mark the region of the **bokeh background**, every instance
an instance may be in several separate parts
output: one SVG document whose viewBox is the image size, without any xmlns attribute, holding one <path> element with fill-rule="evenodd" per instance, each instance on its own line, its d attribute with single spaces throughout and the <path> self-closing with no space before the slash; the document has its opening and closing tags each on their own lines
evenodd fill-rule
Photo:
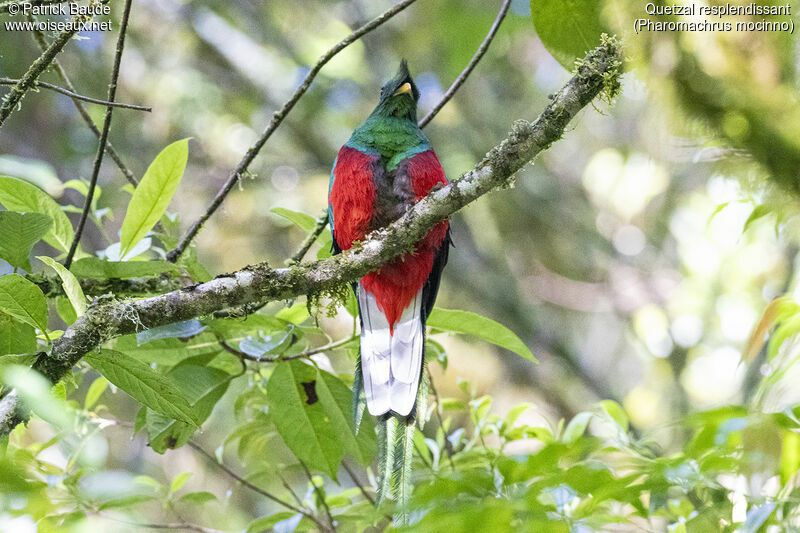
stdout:
<svg viewBox="0 0 800 533">
<path fill-rule="evenodd" d="M 565 137 L 520 172 L 515 187 L 489 194 L 455 215 L 451 221 L 454 243 L 438 302 L 443 307 L 476 311 L 510 327 L 531 347 L 540 363 L 535 366 L 509 352 L 462 337 L 439 336 L 449 355 L 449 368 L 432 371 L 441 396 L 457 395 L 462 380 L 477 392 L 491 394 L 498 413 L 524 401 L 536 406 L 523 417 L 557 422 L 604 398 L 623 404 L 637 433 L 653 437 L 667 451 L 683 432 L 674 422 L 694 411 L 751 400 L 761 375 L 771 372 L 762 357 L 749 367 L 740 361 L 745 342 L 771 298 L 794 292 L 797 249 L 796 167 L 783 168 L 799 155 L 796 82 L 798 63 L 794 36 L 780 33 L 630 34 L 630 19 L 641 14 L 641 2 L 607 2 L 615 10 L 607 25 L 627 39 L 628 70 L 613 105 L 598 101 L 573 120 Z M 234 2 L 136 0 L 121 72 L 118 100 L 154 107 L 152 113 L 116 110 L 109 139 L 138 177 L 164 145 L 191 136 L 189 165 L 171 207 L 184 231 L 204 210 L 229 173 L 319 56 L 353 29 L 389 7 L 387 0 Z M 295 250 L 305 235 L 269 209 L 280 206 L 317 216 L 325 208 L 329 173 L 337 150 L 375 105 L 381 84 L 405 57 L 422 93 L 420 116 L 431 108 L 469 60 L 495 18 L 500 2 L 477 0 L 422 0 L 333 58 L 254 162 L 251 173 L 199 233 L 196 253 L 213 275 L 265 260 L 280 266 Z M 532 120 L 570 75 L 546 50 L 533 27 L 527 0 L 515 0 L 492 46 L 469 80 L 426 130 L 451 180 L 471 168 L 521 118 Z M 82 197 L 62 183 L 89 177 L 97 142 L 66 97 L 45 91 L 29 94 L 0 131 L 0 174 L 22 175 L 37 182 L 65 204 L 81 205 Z M 182 471 L 197 472 L 188 484 L 223 493 L 230 482 L 185 448 L 159 457 L 122 429 L 99 448 L 109 471 L 126 470 L 167 479 Z M 81 94 L 104 97 L 117 34 L 94 32 L 70 44 L 59 58 Z M 115 240 L 129 198 L 121 172 L 107 157 L 100 175 L 100 206 L 109 208 L 101 230 L 90 224 L 83 241 L 86 251 L 102 250 Z M 0 31 L 0 75 L 17 78 L 40 53 L 30 34 Z M 767 410 L 779 410 L 798 399 L 791 386 L 779 386 L 761 400 Z M 217 444 L 227 430 L 224 404 L 199 440 Z M 325 318 L 319 323 L 334 336 L 348 333 L 350 317 Z M 237 491 L 242 515 L 257 501 Z M 98 125 L 104 108 L 88 105 Z M 118 29 L 119 5 L 112 1 L 114 28 Z M 42 79 L 60 84 L 53 71 Z M 532 440 L 514 446 L 536 448 Z"/>
</svg>

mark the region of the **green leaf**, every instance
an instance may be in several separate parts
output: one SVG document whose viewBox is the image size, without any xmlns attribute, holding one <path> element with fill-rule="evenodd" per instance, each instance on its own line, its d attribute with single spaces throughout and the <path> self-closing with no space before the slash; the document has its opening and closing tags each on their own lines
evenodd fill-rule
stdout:
<svg viewBox="0 0 800 533">
<path fill-rule="evenodd" d="M 168 377 L 175 382 L 189 402 L 199 425 L 203 423 L 211 414 L 215 405 L 225 393 L 230 382 L 234 376 L 218 369 L 192 363 L 212 359 L 213 355 L 193 358 L 176 366 L 169 372 Z M 158 453 L 163 453 L 168 449 L 181 447 L 194 435 L 195 428 L 181 421 L 172 419 L 156 412 L 148 410 L 146 414 L 146 422 L 150 447 Z"/>
<path fill-rule="evenodd" d="M 67 325 L 70 325 L 78 319 L 77 314 L 73 306 L 68 298 L 63 296 L 56 296 L 56 309 L 59 316 Z"/>
<path fill-rule="evenodd" d="M 186 398 L 182 394 L 173 381 L 151 369 L 148 365 L 125 354 L 111 350 L 104 349 L 101 353 L 91 352 L 83 358 L 112 383 L 152 410 L 193 425 L 198 426 L 196 415 Z"/>
<path fill-rule="evenodd" d="M 530 361 L 537 362 L 532 353 L 517 335 L 500 323 L 472 312 L 460 310 L 448 310 L 435 307 L 427 321 L 428 326 L 442 330 L 447 331 L 472 335 L 486 341 L 507 349 Z"/>
<path fill-rule="evenodd" d="M 185 472 L 176 476 L 172 481 L 170 487 L 170 493 L 174 493 L 180 490 L 187 481 L 192 474 L 191 472 Z"/>
<path fill-rule="evenodd" d="M 93 381 L 86 394 L 84 402 L 84 409 L 90 409 L 97 402 L 102 394 L 106 389 L 109 383 L 105 377 L 101 376 Z"/>
<path fill-rule="evenodd" d="M 316 225 L 316 219 L 310 215 L 285 208 L 278 207 L 270 209 L 271 212 L 292 222 L 305 232 L 309 233 L 315 229 Z"/>
<path fill-rule="evenodd" d="M 629 427 L 629 419 L 624 409 L 616 402 L 612 400 L 603 400 L 597 404 L 623 431 L 627 431 Z"/>
<path fill-rule="evenodd" d="M 193 338 L 188 342 L 177 339 L 164 339 L 151 341 L 139 346 L 135 335 L 126 335 L 115 340 L 114 349 L 125 353 L 147 364 L 154 363 L 167 366 L 173 366 L 188 358 L 203 355 L 217 355 L 223 350 L 214 335 L 204 333 Z"/>
<path fill-rule="evenodd" d="M 752 223 L 756 221 L 770 213 L 771 209 L 768 205 L 760 204 L 755 207 L 744 224 L 742 232 L 746 232 Z"/>
<path fill-rule="evenodd" d="M 184 495 L 180 497 L 180 501 L 182 502 L 201 505 L 207 503 L 211 501 L 216 501 L 217 497 L 212 493 L 205 491 L 199 491 L 197 492 L 191 492 Z"/>
<path fill-rule="evenodd" d="M 110 278 L 129 279 L 143 277 L 154 277 L 165 273 L 178 274 L 180 270 L 176 265 L 165 261 L 141 261 L 119 262 L 108 261 L 94 257 L 86 257 L 74 262 L 70 269 L 78 277 L 104 280 Z"/>
<path fill-rule="evenodd" d="M 145 329 L 136 333 L 137 343 L 141 345 L 153 341 L 172 338 L 190 338 L 197 335 L 207 328 L 198 319 L 189 319 L 189 320 L 177 322 L 153 328 Z"/>
<path fill-rule="evenodd" d="M 45 297 L 41 290 L 34 284 L 18 274 L 13 274 L 0 277 L 0 310 L 30 325 L 43 331 L 47 330 L 47 306 Z"/>
<path fill-rule="evenodd" d="M 303 461 L 310 467 L 325 473 L 335 480 L 337 471 L 344 454 L 344 447 L 340 438 L 342 427 L 335 426 L 322 404 L 318 395 L 317 374 L 315 368 L 298 361 L 294 360 L 277 364 L 267 384 L 267 398 L 271 416 L 278 432 L 284 442 L 297 458 Z"/>
<path fill-rule="evenodd" d="M 140 503 L 152 501 L 156 499 L 155 495 L 143 494 L 132 494 L 134 495 L 124 496 L 119 498 L 115 498 L 102 503 L 97 507 L 98 511 L 102 511 L 112 509 L 122 509 L 134 506 Z"/>
<path fill-rule="evenodd" d="M 87 311 L 86 298 L 80 285 L 73 273 L 68 270 L 62 265 L 51 258 L 46 256 L 37 256 L 38 259 L 54 269 L 61 279 L 64 290 L 78 317 L 82 316 Z"/>
<path fill-rule="evenodd" d="M 584 57 L 587 51 L 597 47 L 601 41 L 601 34 L 610 33 L 601 21 L 603 3 L 596 0 L 531 0 L 531 14 L 534 26 L 539 37 L 545 47 L 556 60 L 569 71 L 573 70 L 575 60 Z"/>
<path fill-rule="evenodd" d="M 581 412 L 573 417 L 565 429 L 561 439 L 564 443 L 571 444 L 575 442 L 582 437 L 591 419 L 594 415 L 589 412 Z"/>
<path fill-rule="evenodd" d="M 353 394 L 349 388 L 339 379 L 333 375 L 317 368 L 316 392 L 325 412 L 336 428 L 341 428 L 338 434 L 342 441 L 345 451 L 360 463 L 365 466 L 371 463 L 376 450 L 376 442 L 371 417 L 366 420 L 362 419 L 362 426 L 356 436 L 352 410 Z"/>
<path fill-rule="evenodd" d="M 65 252 L 69 250 L 74 236 L 72 225 L 57 203 L 45 192 L 33 185 L 21 180 L 0 175 L 0 203 L 10 211 L 39 213 L 49 216 L 53 223 L 50 229 L 44 236 L 44 240 L 52 246 Z"/>
<path fill-rule="evenodd" d="M 0 312 L 0 356 L 10 354 L 22 354 L 35 352 L 37 347 L 35 331 L 29 324 L 20 321 L 5 313 Z"/>
<path fill-rule="evenodd" d="M 121 230 L 121 250 L 120 257 L 122 257 L 142 239 L 165 213 L 183 175 L 188 159 L 188 138 L 170 144 L 159 153 L 148 168 L 136 189 L 128 206 Z"/>
<path fill-rule="evenodd" d="M 4 259 L 13 266 L 20 268 L 30 272 L 31 268 L 29 260 L 29 256 L 33 247 L 47 232 L 52 224 L 50 217 L 40 213 L 20 213 L 9 211 L 1 211 L 0 216 L 0 258 Z"/>
</svg>

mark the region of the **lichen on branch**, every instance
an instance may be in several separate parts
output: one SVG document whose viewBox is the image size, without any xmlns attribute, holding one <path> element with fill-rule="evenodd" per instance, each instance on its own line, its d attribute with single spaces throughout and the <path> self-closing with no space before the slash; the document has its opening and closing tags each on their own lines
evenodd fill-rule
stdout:
<svg viewBox="0 0 800 533">
<path fill-rule="evenodd" d="M 616 90 L 620 69 L 621 52 L 615 39 L 604 39 L 602 45 L 591 51 L 577 67 L 576 73 L 553 98 L 536 121 L 517 120 L 507 138 L 489 151 L 481 162 L 458 179 L 431 193 L 409 209 L 402 217 L 390 225 L 370 233 L 363 242 L 337 256 L 315 262 L 304 262 L 276 270 L 265 263 L 249 266 L 239 271 L 220 276 L 211 281 L 140 300 L 99 299 L 55 341 L 50 354 L 42 354 L 32 366 L 53 382 L 60 380 L 84 355 L 108 339 L 142 330 L 211 314 L 220 310 L 336 290 L 340 285 L 353 281 L 378 268 L 384 263 L 409 250 L 436 224 L 488 192 L 511 184 L 516 172 L 562 136 L 569 121 L 599 94 Z M 8 394 L 0 403 L 0 437 L 26 418 L 14 394 Z"/>
</svg>

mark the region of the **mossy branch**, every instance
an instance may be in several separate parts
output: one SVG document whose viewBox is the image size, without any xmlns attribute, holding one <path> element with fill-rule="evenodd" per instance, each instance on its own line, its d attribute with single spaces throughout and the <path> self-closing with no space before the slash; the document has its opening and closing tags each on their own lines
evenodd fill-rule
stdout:
<svg viewBox="0 0 800 533">
<path fill-rule="evenodd" d="M 222 309 L 331 291 L 378 268 L 384 263 L 409 250 L 436 224 L 491 190 L 510 185 L 516 172 L 562 136 L 569 121 L 599 94 L 617 86 L 620 72 L 620 49 L 615 39 L 604 39 L 603 44 L 590 52 L 578 67 L 576 73 L 556 95 L 535 122 L 517 120 L 507 138 L 494 148 L 470 171 L 448 185 L 432 192 L 412 207 L 397 221 L 368 235 L 364 242 L 337 256 L 314 262 L 304 262 L 285 268 L 274 269 L 264 263 L 248 267 L 207 282 L 153 297 L 130 301 L 118 301 L 112 298 L 99 299 L 53 343 L 52 352 L 39 357 L 33 367 L 55 383 L 68 373 L 82 357 L 108 339 L 142 330 L 209 314 Z M 0 403 L 0 438 L 25 418 L 24 412 L 17 404 L 17 395 L 9 394 Z"/>
</svg>

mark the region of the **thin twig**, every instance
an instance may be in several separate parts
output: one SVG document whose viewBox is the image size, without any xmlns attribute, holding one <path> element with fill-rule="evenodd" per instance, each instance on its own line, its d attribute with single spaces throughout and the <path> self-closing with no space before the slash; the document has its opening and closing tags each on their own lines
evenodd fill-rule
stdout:
<svg viewBox="0 0 800 533">
<path fill-rule="evenodd" d="M 357 477 L 356 475 L 347 464 L 347 463 L 343 461 L 342 466 L 354 483 L 359 489 L 362 494 L 367 501 L 374 506 L 375 502 L 374 498 L 367 492 L 364 486 Z"/>
<path fill-rule="evenodd" d="M 96 516 L 112 521 L 125 524 L 139 528 L 156 529 L 183 530 L 194 531 L 200 533 L 225 533 L 220 530 L 206 527 L 186 522 L 160 524 L 154 523 L 142 523 L 129 521 L 115 518 L 101 513 L 97 513 Z"/>
<path fill-rule="evenodd" d="M 301 262 L 308 251 L 319 236 L 324 230 L 328 223 L 328 212 L 326 211 L 325 213 L 317 218 L 315 227 L 312 232 L 308 235 L 299 248 L 287 263 L 289 265 Z"/>
<path fill-rule="evenodd" d="M 62 31 L 44 52 L 30 66 L 18 83 L 12 87 L 8 94 L 3 98 L 0 108 L 0 127 L 2 125 L 28 91 L 34 84 L 39 75 L 46 69 L 75 33 L 79 32 L 82 25 L 87 19 L 87 15 L 78 15 L 72 19 L 66 29 Z"/>
<path fill-rule="evenodd" d="M 253 484 L 237 474 L 223 463 L 219 461 L 212 455 L 195 442 L 189 440 L 188 445 L 191 447 L 228 475 L 246 487 L 255 492 L 288 509 L 296 513 L 298 513 L 308 518 L 321 527 L 324 526 L 313 514 L 306 510 L 302 509 L 284 501 L 263 489 Z"/>
<path fill-rule="evenodd" d="M 128 182 L 135 187 L 138 185 L 138 181 L 135 177 L 133 172 L 125 165 L 121 158 L 112 145 L 110 141 L 106 140 L 106 151 L 116 164 Z M 74 99 L 72 101 L 85 123 L 99 140 L 101 133 L 97 127 L 83 104 L 80 100 Z M 77 92 L 57 57 L 53 62 L 53 66 L 67 89 L 73 92 Z M 49 45 L 43 33 L 39 28 L 34 26 L 33 33 L 34 37 L 42 51 L 46 50 Z M 35 20 L 31 15 L 28 20 Z"/>
<path fill-rule="evenodd" d="M 67 269 L 70 267 L 81 238 L 92 203 L 109 133 L 113 110 L 113 106 L 107 106 L 102 132 L 100 137 L 91 177 L 81 216 L 78 223 L 72 243 L 64 264 Z M 131 8 L 132 0 L 126 0 L 117 42 L 111 81 L 109 85 L 107 100 L 112 103 L 115 99 L 122 55 L 124 48 L 126 32 Z"/>
<path fill-rule="evenodd" d="M 116 102 L 112 102 L 96 99 L 78 94 L 64 88 L 46 82 L 38 81 L 33 81 L 33 87 L 40 87 L 52 90 L 68 96 L 72 98 L 90 103 L 114 107 L 150 112 L 152 111 L 152 107 L 141 106 L 130 104 Z M 3 77 L 0 77 L 0 85 L 15 85 L 21 80 Z"/>
<path fill-rule="evenodd" d="M 283 475 L 278 471 L 277 473 L 281 480 L 283 485 L 298 504 L 301 508 L 304 504 L 303 502 L 292 488 Z"/>
<path fill-rule="evenodd" d="M 254 356 L 243 352 L 232 347 L 223 340 L 220 340 L 219 343 L 225 350 L 239 358 L 261 363 L 270 363 L 307 358 L 320 353 L 338 348 L 347 344 L 355 339 L 355 335 L 347 338 L 312 349 L 294 354 L 274 356 L 270 357 Z"/>
<path fill-rule="evenodd" d="M 257 141 L 250 147 L 241 161 L 233 171 L 204 214 L 195 221 L 176 247 L 167 254 L 167 260 L 174 262 L 180 257 L 205 222 L 209 219 L 222 203 L 235 185 L 248 170 L 249 166 L 267 141 L 299 100 L 306 92 L 314 79 L 324 65 L 345 48 L 415 2 L 417 0 L 403 0 L 376 18 L 360 27 L 325 53 L 310 70 L 294 93 L 280 110 L 276 111 L 266 128 Z"/>
<path fill-rule="evenodd" d="M 331 513 L 330 508 L 325 500 L 325 496 L 322 492 L 321 488 L 316 484 L 310 471 L 304 461 L 298 459 L 300 464 L 305 472 L 326 514 L 328 521 L 330 531 L 336 531 L 335 522 Z"/>
<path fill-rule="evenodd" d="M 441 100 L 429 111 L 423 119 L 419 121 L 419 127 L 424 128 L 438 113 L 442 108 L 454 95 L 480 61 L 488 49 L 497 32 L 509 9 L 512 0 L 504 0 L 499 12 L 495 20 L 486 37 L 464 70 L 459 75 L 443 96 Z"/>
</svg>

